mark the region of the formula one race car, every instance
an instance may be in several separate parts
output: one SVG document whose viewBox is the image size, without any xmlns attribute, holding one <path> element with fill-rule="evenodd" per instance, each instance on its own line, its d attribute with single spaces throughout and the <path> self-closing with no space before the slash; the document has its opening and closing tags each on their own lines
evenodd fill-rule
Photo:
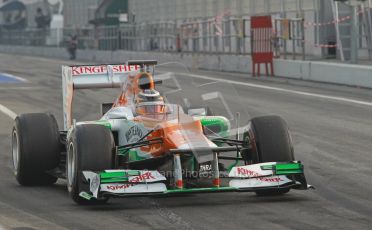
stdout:
<svg viewBox="0 0 372 230">
<path fill-rule="evenodd" d="M 115 65 L 83 66 L 62 66 L 63 88 L 64 129 L 60 132 L 54 115 L 38 113 L 20 115 L 16 118 L 12 134 L 12 150 L 15 176 L 19 183 L 26 186 L 54 184 L 58 178 L 66 179 L 68 190 L 73 200 L 79 204 L 102 203 L 113 197 L 139 196 L 211 192 L 255 192 L 259 195 L 277 195 L 286 193 L 291 189 L 308 189 L 302 163 L 295 160 L 290 135 L 285 121 L 277 116 L 254 117 L 240 134 L 231 139 L 230 122 L 226 117 L 211 115 L 207 107 L 183 107 L 177 104 L 166 103 L 162 95 L 155 89 L 154 72 L 157 61 L 130 61 L 125 64 Z M 102 118 L 96 121 L 78 122 L 72 119 L 72 102 L 75 89 L 120 88 L 122 92 L 113 104 L 102 104 Z M 228 167 L 226 162 L 232 162 Z"/>
</svg>

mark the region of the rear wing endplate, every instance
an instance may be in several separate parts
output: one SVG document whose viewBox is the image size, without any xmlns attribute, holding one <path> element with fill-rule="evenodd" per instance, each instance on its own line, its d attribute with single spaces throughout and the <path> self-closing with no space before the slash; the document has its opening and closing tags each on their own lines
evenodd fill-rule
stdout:
<svg viewBox="0 0 372 230">
<path fill-rule="evenodd" d="M 64 130 L 67 131 L 71 127 L 72 123 L 72 105 L 74 93 L 74 90 L 79 89 L 84 89 L 115 88 L 119 88 L 126 84 L 127 79 L 129 72 L 137 71 L 141 68 L 137 65 L 129 64 L 116 64 L 114 65 L 95 65 L 73 66 L 62 66 L 62 81 L 63 103 L 63 108 Z"/>
</svg>

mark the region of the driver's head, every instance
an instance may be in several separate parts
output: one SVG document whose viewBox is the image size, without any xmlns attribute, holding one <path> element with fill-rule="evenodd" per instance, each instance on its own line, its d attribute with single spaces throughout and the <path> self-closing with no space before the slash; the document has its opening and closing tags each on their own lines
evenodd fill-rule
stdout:
<svg viewBox="0 0 372 230">
<path fill-rule="evenodd" d="M 159 92 L 153 89 L 145 89 L 138 94 L 136 98 L 136 113 L 139 115 L 153 114 L 164 113 L 165 109 L 165 104 L 163 98 L 164 97 L 161 97 Z"/>
</svg>

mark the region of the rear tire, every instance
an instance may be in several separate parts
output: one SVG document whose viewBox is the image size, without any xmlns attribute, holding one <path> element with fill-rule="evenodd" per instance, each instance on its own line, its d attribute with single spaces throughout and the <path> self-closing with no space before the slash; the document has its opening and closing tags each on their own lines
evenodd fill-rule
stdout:
<svg viewBox="0 0 372 230">
<path fill-rule="evenodd" d="M 113 157 L 114 139 L 111 131 L 102 125 L 78 125 L 71 134 L 66 146 L 67 148 L 66 174 L 68 191 L 72 199 L 78 204 L 104 204 L 108 199 L 104 198 L 97 200 L 87 200 L 79 196 L 80 192 L 84 191 L 88 192 L 90 191 L 89 182 L 85 180 L 82 171 L 101 171 L 113 168 Z"/>
<path fill-rule="evenodd" d="M 256 143 L 257 152 L 257 156 L 258 162 L 254 163 L 275 162 L 287 162 L 294 161 L 293 147 L 288 128 L 286 122 L 281 117 L 277 116 L 265 116 L 263 117 L 259 117 L 252 119 L 251 123 Z M 255 192 L 258 196 L 266 196 L 281 195 L 289 192 L 290 188 L 284 188 L 282 189 L 267 189 Z"/>
<path fill-rule="evenodd" d="M 50 185 L 55 183 L 59 179 L 46 173 L 46 171 L 54 169 L 58 166 L 60 157 L 60 137 L 57 123 L 53 115 L 41 113 L 33 113 L 31 114 L 21 114 L 16 118 L 12 133 L 12 149 L 14 173 L 19 184 L 26 186 L 45 185 Z"/>
</svg>

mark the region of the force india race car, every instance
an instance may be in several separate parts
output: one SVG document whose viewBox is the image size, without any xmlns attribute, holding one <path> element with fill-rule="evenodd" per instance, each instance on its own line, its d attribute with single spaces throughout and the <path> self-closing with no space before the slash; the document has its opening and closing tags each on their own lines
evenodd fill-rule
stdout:
<svg viewBox="0 0 372 230">
<path fill-rule="evenodd" d="M 40 113 L 22 114 L 16 118 L 12 134 L 12 151 L 15 176 L 20 185 L 30 186 L 54 184 L 58 178 L 66 179 L 68 190 L 73 200 L 79 204 L 102 203 L 113 197 L 139 196 L 215 192 L 255 192 L 259 195 L 278 195 L 286 193 L 291 189 L 307 189 L 311 187 L 306 182 L 302 163 L 295 160 L 290 135 L 285 121 L 277 116 L 254 117 L 242 132 L 231 139 L 230 129 L 231 123 L 226 117 L 212 115 L 207 107 L 181 107 L 180 105 L 167 103 L 155 88 L 154 73 L 156 61 L 130 61 L 125 64 L 117 65 L 82 66 L 62 66 L 64 130 L 60 131 L 53 115 Z M 113 104 L 102 104 L 102 116 L 98 121 L 78 122 L 72 119 L 72 103 L 75 89 L 120 88 L 122 92 Z"/>
</svg>

